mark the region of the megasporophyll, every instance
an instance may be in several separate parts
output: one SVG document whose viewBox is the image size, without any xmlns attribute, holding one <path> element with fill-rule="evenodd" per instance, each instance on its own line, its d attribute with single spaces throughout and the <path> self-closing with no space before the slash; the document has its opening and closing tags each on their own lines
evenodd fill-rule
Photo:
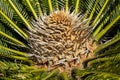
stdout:
<svg viewBox="0 0 120 80">
<path fill-rule="evenodd" d="M 80 14 L 75 14 L 74 12 L 70 13 L 69 11 L 67 12 L 64 10 L 58 10 L 50 13 L 50 15 L 45 15 L 37 19 L 32 21 L 32 24 L 34 28 L 34 30 L 29 32 L 30 38 L 29 36 L 30 53 L 35 54 L 34 57 L 36 59 L 35 64 L 36 64 L 41 67 L 45 67 L 49 70 L 51 70 L 55 68 L 59 68 L 62 72 L 64 70 L 69 71 L 74 67 L 78 67 L 82 68 L 82 63 L 84 60 L 93 56 L 93 51 L 96 47 L 91 38 L 91 27 L 87 25 L 88 19 L 84 19 L 84 16 Z"/>
</svg>

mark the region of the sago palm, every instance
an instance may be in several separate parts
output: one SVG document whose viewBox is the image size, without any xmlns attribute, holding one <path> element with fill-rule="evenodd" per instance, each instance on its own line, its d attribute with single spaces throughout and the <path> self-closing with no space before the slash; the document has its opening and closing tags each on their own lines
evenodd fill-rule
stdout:
<svg viewBox="0 0 120 80">
<path fill-rule="evenodd" d="M 25 79 L 40 80 L 40 79 L 44 80 L 48 79 L 49 80 L 67 80 L 71 79 L 76 80 L 83 79 L 87 80 L 110 79 L 116 79 L 116 80 L 120 79 L 120 70 L 119 66 L 120 58 L 120 45 L 119 47 L 120 41 L 120 34 L 119 32 L 120 28 L 119 24 L 120 18 L 120 1 L 118 0 L 60 0 L 0 0 L 0 58 L 0 79 Z"/>
</svg>

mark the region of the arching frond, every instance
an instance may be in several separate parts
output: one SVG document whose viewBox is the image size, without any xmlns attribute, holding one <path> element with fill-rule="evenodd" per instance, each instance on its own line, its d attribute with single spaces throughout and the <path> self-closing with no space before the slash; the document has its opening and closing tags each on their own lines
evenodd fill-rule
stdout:
<svg viewBox="0 0 120 80">
<path fill-rule="evenodd" d="M 117 18 L 118 20 L 115 21 L 119 21 L 118 17 L 119 17 L 119 14 L 120 14 L 119 9 L 120 9 L 119 7 L 120 7 L 120 5 L 118 4 L 115 5 L 116 4 L 111 3 L 108 5 L 109 7 L 106 8 L 106 10 L 100 18 L 96 25 L 93 27 L 96 28 L 95 31 L 93 32 L 93 36 L 98 40 L 100 40 L 100 36 L 99 35 L 101 35 L 102 38 L 102 35 L 106 34 L 103 31 L 101 32 L 102 29 L 105 28 L 105 27 L 108 28 L 108 30 L 106 29 L 104 31 L 106 32 L 108 32 L 110 28 L 114 25 L 114 20 Z M 113 22 L 113 23 L 109 29 L 108 26 L 110 26 L 110 24 L 108 24 L 109 21 Z M 109 7 L 111 7 L 114 6 L 114 9 L 110 9 Z M 103 34 L 101 35 L 101 33 Z M 99 37 L 99 39 L 98 38 Z M 116 23 L 116 22 L 115 22 Z M 106 26 L 107 25 L 107 26 Z M 100 34 L 99 33 L 100 33 Z M 99 34 L 99 35 L 98 34 Z"/>
<path fill-rule="evenodd" d="M 115 43 L 120 41 L 120 33 L 119 33 L 115 35 L 114 38 L 107 42 L 99 46 L 95 51 L 96 54 L 100 51 L 108 47 L 109 46 L 114 45 L 112 44 L 116 44 Z"/>
<path fill-rule="evenodd" d="M 13 21 L 0 10 L 0 14 L 13 26 L 11 26 L 14 30 L 15 28 L 16 33 L 17 32 L 26 39 L 27 38 L 28 38 L 27 34 L 20 29 Z"/>
<path fill-rule="evenodd" d="M 38 0 L 35 0 L 35 3 L 38 10 L 38 15 L 43 16 L 43 14 L 40 4 Z"/>
<path fill-rule="evenodd" d="M 37 15 L 32 6 L 29 0 L 25 0 L 33 14 L 36 19 L 37 19 Z"/>
<path fill-rule="evenodd" d="M 100 40 L 102 36 L 103 38 L 103 34 L 104 36 L 108 30 L 110 30 L 111 27 L 119 20 L 120 20 L 120 16 L 117 16 L 113 21 L 104 28 L 104 30 L 103 30 L 96 36 L 96 40 Z"/>
<path fill-rule="evenodd" d="M 77 15 L 79 8 L 80 3 L 79 5 L 80 0 L 78 0 L 76 1 L 75 12 Z"/>
<path fill-rule="evenodd" d="M 102 13 L 106 7 L 109 1 L 110 0 L 106 0 L 100 11 L 95 19 L 92 24 L 93 25 L 95 25 L 99 18 L 102 14 Z"/>
<path fill-rule="evenodd" d="M 25 44 L 18 40 L 14 38 L 13 38 L 5 33 L 1 31 L 0 30 L 0 35 L 1 35 L 11 40 L 15 43 L 17 43 L 22 46 L 25 46 Z"/>
<path fill-rule="evenodd" d="M 120 78 L 120 76 L 113 73 L 105 72 L 104 71 L 92 70 L 89 69 L 85 70 L 74 69 L 72 74 L 75 79 L 86 79 L 87 80 L 92 79 L 96 80 L 101 79 L 118 79 L 119 80 Z"/>
<path fill-rule="evenodd" d="M 48 3 L 50 11 L 51 13 L 53 11 L 52 6 L 52 1 L 50 0 L 48 0 Z"/>
<path fill-rule="evenodd" d="M 32 28 L 30 24 L 23 16 L 13 3 L 11 0 L 8 0 L 8 1 L 12 7 L 16 12 L 26 25 L 31 31 L 32 29 Z"/>
</svg>

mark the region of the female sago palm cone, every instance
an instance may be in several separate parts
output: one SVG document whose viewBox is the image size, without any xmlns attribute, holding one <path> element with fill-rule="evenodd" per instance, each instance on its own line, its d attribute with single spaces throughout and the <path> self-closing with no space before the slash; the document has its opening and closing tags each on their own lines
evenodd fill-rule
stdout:
<svg viewBox="0 0 120 80">
<path fill-rule="evenodd" d="M 32 22 L 34 29 L 34 30 L 29 32 L 30 37 L 29 38 L 30 48 L 32 53 L 37 55 L 34 55 L 35 59 L 36 58 L 35 64 L 36 64 L 41 67 L 45 67 L 49 70 L 51 70 L 55 68 L 58 68 L 63 71 L 64 70 L 70 71 L 72 67 L 78 67 L 82 68 L 82 62 L 87 58 L 89 58 L 93 56 L 93 51 L 96 47 L 91 38 L 91 27 L 87 25 L 87 20 L 86 18 L 85 20 L 83 15 L 75 14 L 73 11 L 72 13 L 64 11 L 65 10 L 56 10 L 58 11 L 54 11 L 47 16 L 46 15 L 41 17 L 40 17 Z"/>
</svg>

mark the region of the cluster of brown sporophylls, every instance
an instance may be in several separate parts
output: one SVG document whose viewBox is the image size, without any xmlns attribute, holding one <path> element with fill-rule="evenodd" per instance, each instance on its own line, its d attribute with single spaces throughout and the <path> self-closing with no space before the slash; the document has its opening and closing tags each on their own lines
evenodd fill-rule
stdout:
<svg viewBox="0 0 120 80">
<path fill-rule="evenodd" d="M 64 11 L 65 10 L 57 10 L 59 11 L 54 11 L 49 15 L 45 15 L 31 22 L 33 23 L 34 29 L 33 31 L 29 32 L 30 37 L 29 40 L 32 54 L 35 54 L 35 56 L 34 56 L 36 60 L 35 63 L 37 66 L 46 68 L 49 70 L 51 70 L 57 68 L 61 70 L 59 71 L 64 71 L 64 70 L 69 72 L 72 68 L 76 67 L 78 68 L 82 68 L 82 62 L 87 59 L 93 57 L 93 51 L 97 46 L 93 43 L 91 33 L 91 27 L 87 25 L 88 19 L 84 19 L 84 17 L 83 15 L 75 14 L 73 11 L 72 13 Z"/>
</svg>

